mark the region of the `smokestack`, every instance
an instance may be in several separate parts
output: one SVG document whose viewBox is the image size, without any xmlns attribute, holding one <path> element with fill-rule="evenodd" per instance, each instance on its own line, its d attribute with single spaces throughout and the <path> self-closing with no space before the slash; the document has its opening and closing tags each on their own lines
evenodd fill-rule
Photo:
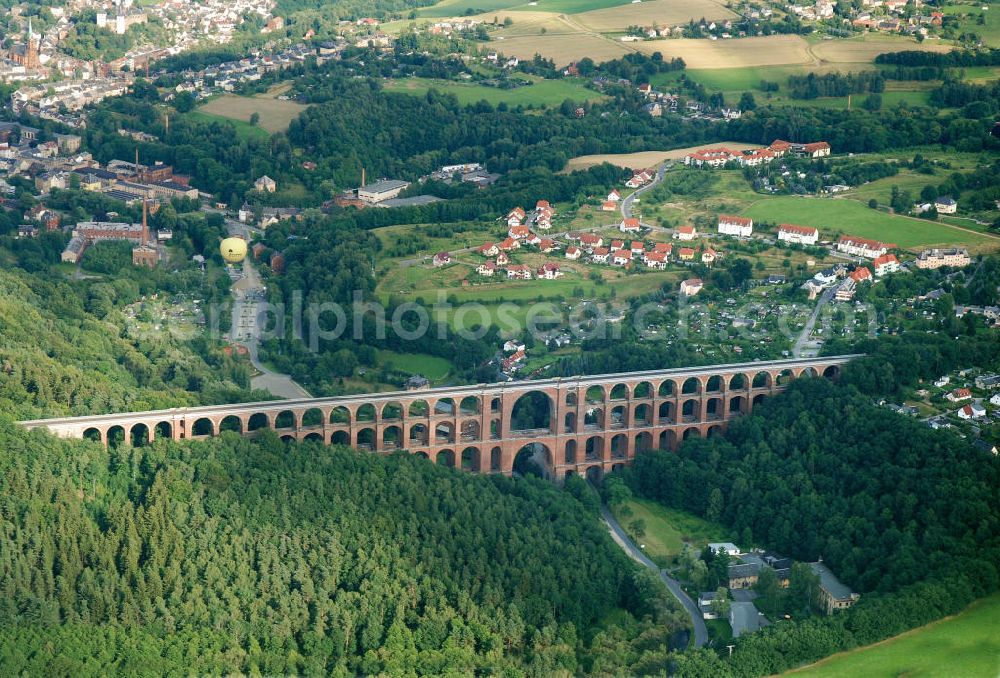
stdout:
<svg viewBox="0 0 1000 678">
<path fill-rule="evenodd" d="M 361 169 L 361 187 L 364 188 L 365 186 L 365 169 L 363 166 Z"/>
<path fill-rule="evenodd" d="M 147 217 L 147 200 L 144 196 L 143 201 L 142 226 L 141 244 L 144 245 L 148 244 L 149 240 L 148 226 Z"/>
<path fill-rule="evenodd" d="M 165 130 L 165 135 L 169 135 L 169 114 L 165 114 L 164 118 Z"/>
</svg>

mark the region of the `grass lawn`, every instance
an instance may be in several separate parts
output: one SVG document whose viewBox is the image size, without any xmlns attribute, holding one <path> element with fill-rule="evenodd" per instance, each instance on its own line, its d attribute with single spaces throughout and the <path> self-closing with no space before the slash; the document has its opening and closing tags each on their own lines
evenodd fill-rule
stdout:
<svg viewBox="0 0 1000 678">
<path fill-rule="evenodd" d="M 700 549 L 710 542 L 719 541 L 732 541 L 732 536 L 725 527 L 677 509 L 672 509 L 650 500 L 634 498 L 613 509 L 615 517 L 636 543 L 645 545 L 645 553 L 657 563 L 664 567 L 681 552 L 684 543 L 691 543 Z M 635 521 L 640 519 L 645 522 L 645 534 L 640 538 L 636 536 L 630 526 Z M 623 505 L 630 511 L 630 515 L 623 515 Z"/>
<path fill-rule="evenodd" d="M 953 15 L 967 15 L 960 25 L 960 32 L 974 33 L 980 36 L 987 45 L 995 48 L 1000 46 L 1000 13 L 995 5 L 976 2 L 975 4 L 961 5 L 949 5 L 939 8 L 943 13 Z M 981 26 L 978 22 L 980 15 L 985 23 Z M 981 10 L 981 6 L 991 7 L 986 11 Z"/>
<path fill-rule="evenodd" d="M 235 128 L 236 134 L 243 138 L 255 138 L 266 139 L 270 138 L 270 133 L 261 127 L 249 125 L 249 122 L 207 112 L 200 110 L 195 110 L 183 114 L 192 119 L 207 122 L 219 122 L 231 124 Z"/>
<path fill-rule="evenodd" d="M 1000 593 L 976 602 L 960 614 L 928 625 L 874 645 L 835 655 L 818 663 L 786 674 L 822 678 L 832 678 L 862 676 L 866 678 L 930 678 L 934 677 L 995 678 L 1000 672 L 1000 636 L 997 632 L 997 621 L 1000 617 Z"/>
<path fill-rule="evenodd" d="M 547 80 L 532 76 L 525 76 L 520 79 L 528 80 L 534 84 L 513 89 L 503 89 L 478 84 L 426 78 L 410 78 L 399 80 L 387 80 L 384 84 L 386 91 L 422 96 L 432 89 L 445 93 L 454 94 L 462 105 L 472 104 L 484 100 L 495 106 L 503 101 L 509 105 L 526 105 L 547 106 L 560 105 L 564 100 L 585 101 L 601 99 L 603 95 L 582 86 L 581 82 L 567 79 L 555 80 Z"/>
<path fill-rule="evenodd" d="M 250 97 L 225 94 L 212 98 L 198 108 L 200 112 L 248 123 L 252 114 L 257 113 L 260 118 L 259 125 L 264 131 L 272 133 L 287 130 L 289 123 L 300 115 L 307 106 L 290 100 L 279 100 L 270 93 Z M 281 85 L 271 91 L 279 92 Z"/>
<path fill-rule="evenodd" d="M 945 224 L 895 215 L 871 209 L 856 200 L 829 198 L 807 198 L 791 196 L 764 198 L 744 210 L 741 214 L 760 220 L 775 223 L 790 223 L 811 226 L 821 229 L 821 238 L 828 239 L 837 232 L 895 243 L 902 248 L 919 248 L 935 245 L 954 245 L 959 244 L 987 249 L 995 249 L 1000 246 L 1000 239 L 959 229 Z"/>
<path fill-rule="evenodd" d="M 714 619 L 705 621 L 709 634 L 710 638 L 713 642 L 713 647 L 719 648 L 723 648 L 727 645 L 732 643 L 733 640 L 732 629 L 727 619 Z"/>
<path fill-rule="evenodd" d="M 443 380 L 451 371 L 452 365 L 447 359 L 426 354 L 416 353 L 401 353 L 389 350 L 379 350 L 377 355 L 378 364 L 384 366 L 391 363 L 395 369 L 414 374 L 419 374 L 435 382 Z"/>
</svg>

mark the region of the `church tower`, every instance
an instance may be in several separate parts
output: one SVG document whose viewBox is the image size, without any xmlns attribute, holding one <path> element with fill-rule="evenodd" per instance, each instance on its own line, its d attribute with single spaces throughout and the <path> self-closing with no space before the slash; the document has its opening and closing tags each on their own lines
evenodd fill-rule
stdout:
<svg viewBox="0 0 1000 678">
<path fill-rule="evenodd" d="M 26 42 L 24 65 L 26 69 L 36 69 L 40 67 L 39 48 L 41 38 L 36 44 L 33 32 L 31 18 L 29 17 L 28 25 L 27 44 Z"/>
</svg>

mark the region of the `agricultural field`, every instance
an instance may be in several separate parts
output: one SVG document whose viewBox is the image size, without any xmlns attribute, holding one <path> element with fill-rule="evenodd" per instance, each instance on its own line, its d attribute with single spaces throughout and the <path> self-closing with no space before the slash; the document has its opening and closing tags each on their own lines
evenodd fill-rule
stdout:
<svg viewBox="0 0 1000 678">
<path fill-rule="evenodd" d="M 667 160 L 681 159 L 686 155 L 699 149 L 723 146 L 736 150 L 752 149 L 755 145 L 738 142 L 719 142 L 665 151 L 647 151 L 634 153 L 616 154 L 604 154 L 581 156 L 570 159 L 563 171 L 568 172 L 589 168 L 606 162 L 618 166 L 631 169 L 653 167 Z"/>
<path fill-rule="evenodd" d="M 663 39 L 632 43 L 636 48 L 645 53 L 661 52 L 665 58 L 682 57 L 689 69 L 741 68 L 780 65 L 807 64 L 813 61 L 808 51 L 809 43 L 801 37 L 794 35 L 773 35 L 771 36 L 728 40 L 684 39 Z"/>
<path fill-rule="evenodd" d="M 939 11 L 949 15 L 956 15 L 964 18 L 960 26 L 959 33 L 966 32 L 978 34 L 987 46 L 996 48 L 1000 46 L 1000 8 L 995 5 L 988 5 L 981 2 L 974 2 L 966 4 L 949 4 L 941 7 Z M 984 11 L 980 8 L 985 5 L 991 9 Z M 981 16 L 983 23 L 978 23 Z"/>
<path fill-rule="evenodd" d="M 613 508 L 615 517 L 637 543 L 645 545 L 645 553 L 656 563 L 666 568 L 680 553 L 684 544 L 689 543 L 700 549 L 710 542 L 733 540 L 734 535 L 722 525 L 705 520 L 697 516 L 675 509 L 668 508 L 656 502 L 644 499 L 633 498 Z M 643 535 L 636 534 L 632 526 L 635 521 L 643 521 Z"/>
<path fill-rule="evenodd" d="M 386 91 L 419 95 L 423 95 L 431 89 L 456 96 L 460 104 L 466 105 L 485 100 L 493 105 L 503 102 L 512 106 L 522 105 L 549 106 L 558 105 L 568 98 L 578 102 L 603 99 L 603 95 L 593 90 L 587 89 L 579 82 L 570 79 L 550 80 L 526 75 L 520 78 L 533 84 L 513 89 L 503 89 L 478 84 L 421 78 L 408 78 L 404 80 L 386 80 L 383 85 Z"/>
<path fill-rule="evenodd" d="M 710 21 L 731 18 L 737 15 L 725 7 L 724 3 L 711 0 L 650 0 L 637 4 L 627 4 L 621 7 L 601 9 L 578 14 L 572 18 L 585 28 L 600 32 L 609 32 L 624 31 L 629 25 L 674 25 L 687 23 L 692 18 L 697 19 L 703 17 Z M 548 7 L 544 2 L 540 2 L 538 8 Z"/>
<path fill-rule="evenodd" d="M 223 95 L 212 99 L 198 108 L 196 112 L 248 123 L 252 114 L 256 112 L 260 115 L 259 127 L 269 133 L 286 131 L 290 122 L 299 116 L 306 106 L 290 100 L 280 100 L 269 94 L 250 97 L 231 95 Z"/>
<path fill-rule="evenodd" d="M 536 53 L 555 62 L 556 66 L 563 66 L 589 56 L 597 63 L 616 59 L 630 51 L 622 44 L 595 34 L 569 31 L 562 33 L 554 33 L 550 31 L 544 34 L 506 38 L 499 42 L 489 44 L 509 56 L 515 56 L 522 59 L 532 59 Z"/>
<path fill-rule="evenodd" d="M 869 34 L 861 37 L 835 40 L 823 40 L 809 47 L 809 56 L 815 60 L 816 66 L 830 63 L 839 64 L 862 64 L 871 63 L 877 55 L 882 53 L 915 50 L 938 52 L 949 52 L 953 47 L 935 42 L 927 42 L 919 43 L 913 38 L 880 34 Z"/>
<path fill-rule="evenodd" d="M 1000 238 L 957 228 L 946 224 L 892 214 L 872 209 L 857 201 L 844 198 L 810 198 L 786 196 L 760 199 L 741 213 L 760 221 L 775 223 L 793 223 L 820 228 L 822 238 L 829 238 L 838 232 L 895 243 L 905 249 L 918 249 L 933 246 L 964 245 L 975 251 L 995 250 L 1000 247 Z"/>
<path fill-rule="evenodd" d="M 268 131 L 261 127 L 252 125 L 247 121 L 240 120 L 216 114 L 208 113 L 202 110 L 194 110 L 182 115 L 188 118 L 197 121 L 210 122 L 219 122 L 231 124 L 234 128 L 237 135 L 242 138 L 248 139 L 253 138 L 266 139 L 271 135 Z"/>
<path fill-rule="evenodd" d="M 851 678 L 855 676 L 870 678 L 895 678 L 901 676 L 909 678 L 950 678 L 954 676 L 965 678 L 995 678 L 1000 672 L 1000 637 L 996 632 L 996 622 L 1000 615 L 1000 593 L 978 601 L 961 613 L 876 644 L 833 656 L 818 663 L 790 672 L 784 675 L 807 678 Z"/>
</svg>

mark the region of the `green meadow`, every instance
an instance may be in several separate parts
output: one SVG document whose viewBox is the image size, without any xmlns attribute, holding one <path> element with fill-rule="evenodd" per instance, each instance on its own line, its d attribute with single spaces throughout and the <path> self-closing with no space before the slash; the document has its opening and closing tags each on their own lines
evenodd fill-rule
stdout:
<svg viewBox="0 0 1000 678">
<path fill-rule="evenodd" d="M 585 87 L 578 81 L 565 79 L 555 80 L 547 80 L 530 76 L 521 77 L 533 84 L 513 89 L 503 89 L 478 84 L 425 78 L 411 78 L 385 81 L 384 85 L 385 91 L 423 96 L 432 89 L 449 94 L 454 94 L 462 106 L 485 100 L 494 106 L 502 102 L 511 106 L 524 105 L 547 106 L 560 105 L 566 99 L 580 102 L 601 99 L 602 95 Z"/>
</svg>

